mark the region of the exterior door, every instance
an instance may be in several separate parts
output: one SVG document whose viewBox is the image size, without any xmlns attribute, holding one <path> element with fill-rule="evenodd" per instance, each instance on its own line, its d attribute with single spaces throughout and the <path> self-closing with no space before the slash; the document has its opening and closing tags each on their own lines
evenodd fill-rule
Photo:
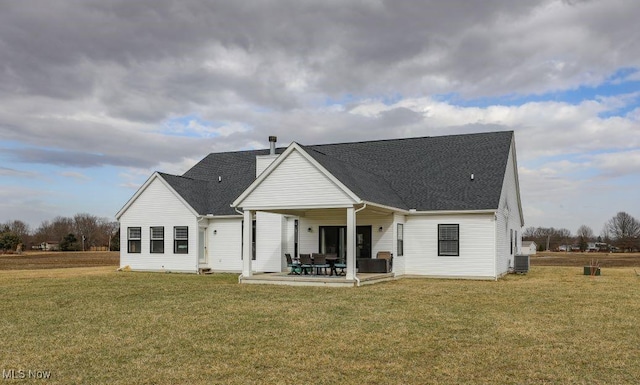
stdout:
<svg viewBox="0 0 640 385">
<path fill-rule="evenodd" d="M 357 226 L 356 233 L 356 258 L 371 258 L 372 248 L 372 226 Z"/>
<path fill-rule="evenodd" d="M 339 258 L 346 258 L 346 226 L 321 226 L 319 233 L 319 251 L 323 254 L 337 254 Z M 372 236 L 371 232 L 372 226 L 356 226 L 356 258 L 371 258 L 371 240 Z"/>
<path fill-rule="evenodd" d="M 200 265 L 206 265 L 207 263 L 207 244 L 206 239 L 207 229 L 205 228 L 201 228 L 199 229 L 198 238 L 198 260 Z"/>
</svg>

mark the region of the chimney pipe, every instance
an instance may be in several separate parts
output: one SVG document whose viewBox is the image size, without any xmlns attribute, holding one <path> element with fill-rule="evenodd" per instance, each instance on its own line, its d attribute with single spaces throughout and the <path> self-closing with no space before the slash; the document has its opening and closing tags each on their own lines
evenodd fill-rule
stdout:
<svg viewBox="0 0 640 385">
<path fill-rule="evenodd" d="M 277 137 L 275 136 L 269 136 L 270 148 L 270 155 L 275 155 L 276 153 L 276 147 Z"/>
</svg>

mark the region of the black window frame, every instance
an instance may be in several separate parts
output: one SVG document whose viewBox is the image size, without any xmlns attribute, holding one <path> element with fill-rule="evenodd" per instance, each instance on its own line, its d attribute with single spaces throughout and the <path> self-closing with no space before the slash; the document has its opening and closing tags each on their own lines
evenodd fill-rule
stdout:
<svg viewBox="0 0 640 385">
<path fill-rule="evenodd" d="M 164 254 L 164 226 L 150 226 L 150 242 L 149 240 L 150 247 L 150 253 L 159 254 Z M 161 238 L 154 236 L 154 229 L 161 229 Z"/>
<path fill-rule="evenodd" d="M 510 254 L 513 255 L 514 253 L 514 230 L 512 229 L 510 229 Z"/>
<path fill-rule="evenodd" d="M 403 240 L 404 236 L 403 225 L 402 223 L 398 223 L 397 226 L 397 248 L 396 253 L 397 251 L 397 256 L 403 256 L 404 252 L 404 245 Z"/>
<path fill-rule="evenodd" d="M 137 254 L 141 253 L 142 236 L 141 227 L 127 227 L 127 252 L 131 254 Z M 138 233 L 138 237 L 132 237 L 131 232 L 137 229 Z"/>
<path fill-rule="evenodd" d="M 174 240 L 174 251 L 173 249 L 174 254 L 189 254 L 189 226 L 174 226 L 173 230 Z M 178 237 L 177 231 L 180 230 L 186 230 L 186 237 Z"/>
<path fill-rule="evenodd" d="M 460 256 L 460 224 L 438 224 L 438 256 L 452 257 L 456 257 Z M 455 239 L 443 239 L 441 229 L 446 228 L 455 228 L 456 230 Z M 443 243 L 450 244 L 455 244 L 456 251 L 455 254 L 452 252 L 443 252 Z"/>
</svg>

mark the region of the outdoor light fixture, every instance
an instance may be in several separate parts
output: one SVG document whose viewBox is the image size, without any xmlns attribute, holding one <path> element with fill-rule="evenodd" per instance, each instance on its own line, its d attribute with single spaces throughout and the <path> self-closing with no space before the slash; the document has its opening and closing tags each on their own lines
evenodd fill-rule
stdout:
<svg viewBox="0 0 640 385">
<path fill-rule="evenodd" d="M 214 229 L 213 232 L 214 235 L 217 234 L 217 230 Z"/>
<path fill-rule="evenodd" d="M 384 231 L 383 230 L 383 228 L 381 225 L 378 230 L 380 232 Z"/>
<path fill-rule="evenodd" d="M 308 229 L 309 234 L 310 233 L 312 232 L 312 228 L 310 226 Z"/>
</svg>

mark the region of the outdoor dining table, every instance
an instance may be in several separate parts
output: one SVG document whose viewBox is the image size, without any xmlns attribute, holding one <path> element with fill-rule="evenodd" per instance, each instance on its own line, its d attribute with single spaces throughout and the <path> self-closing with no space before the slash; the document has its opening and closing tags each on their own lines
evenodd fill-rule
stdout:
<svg viewBox="0 0 640 385">
<path fill-rule="evenodd" d="M 325 260 L 329 264 L 330 270 L 330 274 L 328 275 L 333 276 L 334 274 L 337 276 L 339 275 L 336 268 L 336 263 L 338 262 L 338 258 L 327 257 Z"/>
</svg>

